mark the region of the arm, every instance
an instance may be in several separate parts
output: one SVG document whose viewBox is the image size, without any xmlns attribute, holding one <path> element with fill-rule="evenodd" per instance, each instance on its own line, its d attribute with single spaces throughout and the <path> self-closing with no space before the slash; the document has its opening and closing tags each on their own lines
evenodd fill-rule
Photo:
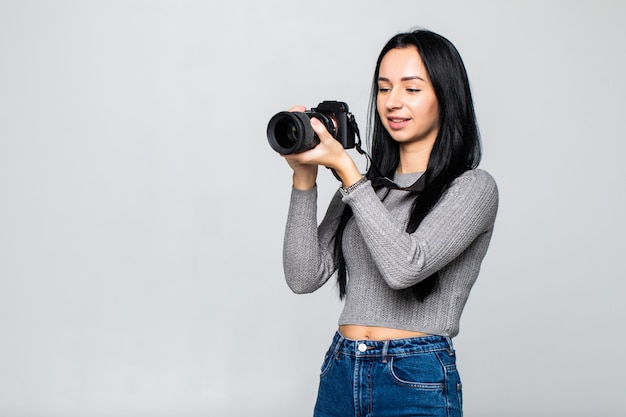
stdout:
<svg viewBox="0 0 626 417">
<path fill-rule="evenodd" d="M 449 263 L 467 248 L 478 236 L 491 230 L 494 222 L 498 203 L 497 187 L 492 177 L 481 169 L 467 172 L 453 182 L 440 201 L 425 218 L 413 234 L 408 234 L 401 223 L 392 217 L 369 185 L 365 184 L 359 187 L 349 194 L 344 194 L 344 201 L 352 207 L 360 231 L 375 262 L 383 277 L 391 288 L 398 289 L 407 288 L 428 277 Z"/>
<path fill-rule="evenodd" d="M 317 188 L 306 190 L 299 190 L 295 187 L 292 191 L 283 248 L 283 264 L 286 281 L 291 290 L 296 293 L 310 293 L 321 287 L 332 275 L 336 269 L 334 259 L 334 237 L 344 206 L 339 192 L 333 197 L 326 214 L 321 224 L 317 227 Z"/>
<path fill-rule="evenodd" d="M 338 191 L 331 202 L 325 217 L 321 224 L 317 228 L 317 195 L 316 180 L 319 165 L 333 168 L 341 178 L 344 186 L 349 186 L 360 179 L 361 175 L 352 159 L 340 143 L 331 136 L 321 122 L 312 117 L 311 125 L 320 139 L 320 143 L 314 148 L 304 152 L 283 156 L 293 171 L 293 186 L 283 249 L 283 264 L 286 280 L 290 288 L 297 293 L 307 293 L 315 291 L 325 283 L 336 270 L 334 259 L 334 237 L 345 205 L 341 199 L 341 195 Z M 292 111 L 305 111 L 304 107 L 300 106 L 291 108 Z"/>
</svg>

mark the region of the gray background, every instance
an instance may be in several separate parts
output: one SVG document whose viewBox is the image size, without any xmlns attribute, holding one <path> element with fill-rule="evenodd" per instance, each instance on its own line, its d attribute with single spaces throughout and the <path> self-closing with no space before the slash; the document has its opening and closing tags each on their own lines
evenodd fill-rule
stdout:
<svg viewBox="0 0 626 417">
<path fill-rule="evenodd" d="M 0 416 L 309 416 L 314 400 L 320 362 L 335 327 L 340 307 L 333 284 L 310 296 L 293 296 L 284 284 L 281 266 L 281 242 L 290 188 L 290 168 L 266 145 L 265 126 L 272 114 L 296 104 L 311 106 L 325 99 L 347 100 L 364 129 L 370 82 L 379 48 L 395 33 L 419 25 L 444 34 L 457 45 L 469 70 L 485 149 L 483 165 L 499 182 L 501 201 L 496 233 L 455 340 L 465 389 L 466 416 L 625 416 L 623 264 L 625 199 L 623 183 L 626 3 L 615 1 L 266 1 L 1 1 L 0 6 Z M 319 180 L 321 213 L 338 184 L 324 169 Z"/>
</svg>

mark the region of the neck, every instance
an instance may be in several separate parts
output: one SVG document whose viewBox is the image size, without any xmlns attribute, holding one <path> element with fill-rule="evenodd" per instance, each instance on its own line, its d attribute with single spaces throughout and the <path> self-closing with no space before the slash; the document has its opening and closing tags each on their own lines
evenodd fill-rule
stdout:
<svg viewBox="0 0 626 417">
<path fill-rule="evenodd" d="M 400 151 L 399 155 L 400 159 L 397 169 L 397 173 L 401 174 L 418 172 L 422 172 L 426 171 L 433 144 L 424 144 L 424 146 L 415 146 L 419 144 L 410 144 L 413 146 L 408 146 L 408 144 L 404 146 L 400 146 Z"/>
</svg>

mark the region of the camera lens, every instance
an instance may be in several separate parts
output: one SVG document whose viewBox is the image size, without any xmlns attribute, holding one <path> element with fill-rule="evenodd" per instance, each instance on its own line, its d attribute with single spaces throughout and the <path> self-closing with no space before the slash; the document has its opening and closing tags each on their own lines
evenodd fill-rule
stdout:
<svg viewBox="0 0 626 417">
<path fill-rule="evenodd" d="M 293 121 L 285 118 L 278 121 L 275 127 L 275 135 L 279 145 L 286 148 L 291 147 L 297 142 L 298 138 L 298 130 L 296 126 Z"/>
<path fill-rule="evenodd" d="M 277 152 L 284 155 L 302 152 L 314 147 L 319 141 L 310 125 L 309 116 L 303 112 L 288 112 L 284 111 L 277 114 L 271 118 L 267 128 L 267 135 L 270 146 Z"/>
</svg>

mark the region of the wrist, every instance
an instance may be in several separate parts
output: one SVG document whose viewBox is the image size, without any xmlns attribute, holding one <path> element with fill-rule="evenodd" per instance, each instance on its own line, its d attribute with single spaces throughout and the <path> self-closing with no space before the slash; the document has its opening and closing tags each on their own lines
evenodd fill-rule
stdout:
<svg viewBox="0 0 626 417">
<path fill-rule="evenodd" d="M 363 176 L 354 162 L 346 152 L 345 157 L 345 161 L 337 168 L 334 170 L 341 179 L 343 188 L 347 188 L 349 187 L 361 179 Z"/>
<path fill-rule="evenodd" d="M 294 174 L 292 178 L 294 188 L 300 190 L 308 190 L 312 188 L 316 185 L 316 175 L 302 175 Z"/>
<path fill-rule="evenodd" d="M 365 175 L 361 176 L 359 180 L 348 186 L 344 186 L 341 188 L 343 192 L 344 195 L 348 195 L 365 183 L 369 180 L 367 178 Z"/>
</svg>

